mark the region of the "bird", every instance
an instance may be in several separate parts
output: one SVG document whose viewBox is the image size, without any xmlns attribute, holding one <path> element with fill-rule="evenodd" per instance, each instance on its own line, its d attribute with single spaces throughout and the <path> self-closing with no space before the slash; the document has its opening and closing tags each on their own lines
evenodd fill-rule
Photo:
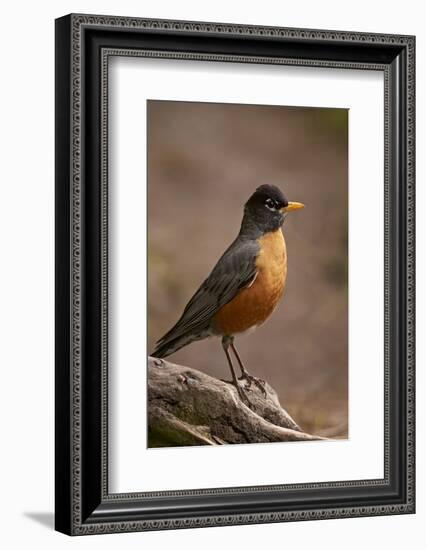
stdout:
<svg viewBox="0 0 426 550">
<path fill-rule="evenodd" d="M 250 374 L 245 367 L 238 352 L 234 342 L 236 336 L 255 329 L 268 319 L 276 307 L 285 289 L 287 274 L 287 256 L 286 245 L 282 229 L 283 223 L 289 212 L 304 208 L 304 204 L 297 202 L 289 202 L 281 190 L 275 185 L 265 184 L 256 188 L 244 205 L 242 221 L 238 235 L 217 262 L 211 272 L 198 288 L 185 307 L 178 321 L 156 344 L 152 356 L 161 359 L 196 341 L 215 336 L 222 338 L 222 345 L 231 373 L 233 383 L 241 400 L 250 407 L 250 403 L 245 388 L 249 389 L 253 383 L 266 394 L 264 381 Z M 232 351 L 241 371 L 241 377 L 237 377 L 230 351 Z M 243 389 L 239 381 L 246 381 Z"/>
</svg>

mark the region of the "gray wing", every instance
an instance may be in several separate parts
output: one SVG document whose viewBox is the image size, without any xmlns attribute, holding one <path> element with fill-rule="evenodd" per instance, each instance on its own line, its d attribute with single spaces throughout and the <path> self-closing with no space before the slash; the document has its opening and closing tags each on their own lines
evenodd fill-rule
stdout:
<svg viewBox="0 0 426 550">
<path fill-rule="evenodd" d="M 157 350 L 165 346 L 169 343 L 189 333 L 199 333 L 209 328 L 212 318 L 219 309 L 234 298 L 240 290 L 248 286 L 254 279 L 256 275 L 256 260 L 259 250 L 258 244 L 254 241 L 242 241 L 238 238 L 227 250 L 219 260 L 209 276 L 202 284 L 188 303 L 181 317 L 174 327 L 157 342 Z"/>
</svg>

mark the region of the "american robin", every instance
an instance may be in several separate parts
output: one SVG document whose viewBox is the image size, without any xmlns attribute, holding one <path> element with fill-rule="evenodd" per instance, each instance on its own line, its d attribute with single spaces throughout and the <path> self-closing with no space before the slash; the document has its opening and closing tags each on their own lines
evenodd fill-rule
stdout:
<svg viewBox="0 0 426 550">
<path fill-rule="evenodd" d="M 239 384 L 229 350 L 232 350 L 241 370 L 240 381 L 245 379 L 248 389 L 253 382 L 264 391 L 264 382 L 248 373 L 241 360 L 234 343 L 235 336 L 261 325 L 273 312 L 285 288 L 287 269 L 287 259 L 286 246 L 281 228 L 288 212 L 305 207 L 302 203 L 288 201 L 281 191 L 275 185 L 261 185 L 250 197 L 244 207 L 244 213 L 239 234 L 219 260 L 210 274 L 195 293 L 186 306 L 179 320 L 157 343 L 153 357 L 165 358 L 190 343 L 213 336 L 222 336 L 222 344 L 232 375 L 232 380 L 242 401 L 249 402 L 245 391 Z"/>
</svg>

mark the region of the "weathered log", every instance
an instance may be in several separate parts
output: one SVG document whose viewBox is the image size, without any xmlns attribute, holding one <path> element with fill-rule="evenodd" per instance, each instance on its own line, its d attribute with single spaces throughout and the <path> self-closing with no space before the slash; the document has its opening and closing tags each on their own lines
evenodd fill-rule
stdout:
<svg viewBox="0 0 426 550">
<path fill-rule="evenodd" d="M 163 360 L 148 357 L 148 407 L 149 447 L 200 445 L 210 445 L 315 440 L 324 438 L 303 432 L 287 412 L 281 406 L 275 391 L 266 381 L 265 386 L 266 395 L 254 384 L 249 385 L 246 381 L 241 381 L 250 402 L 250 408 L 241 400 L 233 384 L 212 377 L 200 371 Z"/>
</svg>

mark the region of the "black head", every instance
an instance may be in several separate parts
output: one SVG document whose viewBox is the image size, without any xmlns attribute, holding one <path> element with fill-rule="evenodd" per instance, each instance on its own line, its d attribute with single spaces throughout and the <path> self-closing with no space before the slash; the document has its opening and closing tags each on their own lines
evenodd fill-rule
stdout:
<svg viewBox="0 0 426 550">
<path fill-rule="evenodd" d="M 279 229 L 283 223 L 287 212 L 294 209 L 303 208 L 303 204 L 289 202 L 279 188 L 273 185 L 263 185 L 258 187 L 245 204 L 242 227 L 251 232 L 255 229 L 262 234 Z"/>
</svg>

